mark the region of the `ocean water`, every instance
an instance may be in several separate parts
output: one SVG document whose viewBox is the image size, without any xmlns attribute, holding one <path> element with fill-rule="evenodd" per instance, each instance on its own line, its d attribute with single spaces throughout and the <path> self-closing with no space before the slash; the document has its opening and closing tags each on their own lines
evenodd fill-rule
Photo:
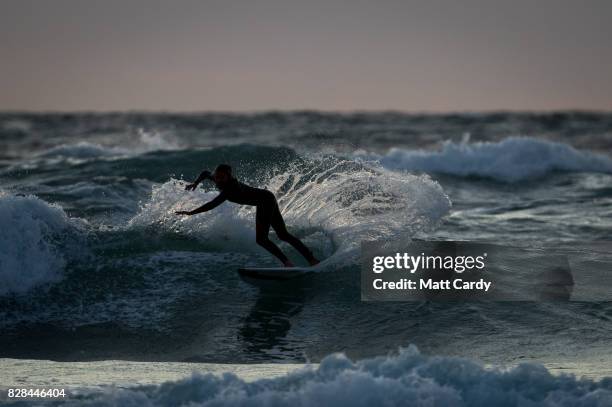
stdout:
<svg viewBox="0 0 612 407">
<path fill-rule="evenodd" d="M 392 404 L 408 396 L 427 405 L 461 405 L 461 399 L 485 405 L 506 399 L 508 405 L 533 402 L 574 405 L 610 405 L 610 368 L 612 361 L 612 304 L 608 302 L 543 303 L 453 303 L 431 302 L 368 303 L 360 301 L 359 248 L 361 240 L 467 240 L 522 246 L 545 244 L 567 247 L 612 239 L 612 114 L 593 113 L 416 115 L 389 112 L 348 114 L 298 112 L 250 114 L 0 114 L 0 366 L 5 366 L 5 386 L 18 384 L 20 366 L 35 366 L 36 360 L 63 362 L 58 371 L 78 371 L 79 363 L 143 362 L 181 372 L 187 369 L 218 372 L 252 365 L 250 377 L 196 375 L 158 387 L 151 383 L 178 378 L 147 367 L 137 371 L 157 373 L 142 388 L 85 395 L 83 400 L 105 404 L 150 402 L 157 405 L 186 387 L 201 395 L 183 402 L 263 404 L 368 404 L 374 400 L 349 391 L 352 385 Z M 275 192 L 288 227 L 325 260 L 319 272 L 294 281 L 256 286 L 242 280 L 234 270 L 243 265 L 274 265 L 276 261 L 254 243 L 254 210 L 227 203 L 209 213 L 187 218 L 174 215 L 175 210 L 192 209 L 217 195 L 211 184 L 192 192 L 184 191 L 184 182 L 222 162 L 231 164 L 240 180 Z M 313 363 L 312 367 L 269 379 L 269 363 L 289 365 Z M 609 254 L 588 253 L 584 265 L 610 261 Z M 281 245 L 297 263 L 303 260 L 291 248 Z M 81 388 L 97 385 L 92 377 L 82 379 Z M 590 379 L 558 376 L 563 371 Z"/>
</svg>

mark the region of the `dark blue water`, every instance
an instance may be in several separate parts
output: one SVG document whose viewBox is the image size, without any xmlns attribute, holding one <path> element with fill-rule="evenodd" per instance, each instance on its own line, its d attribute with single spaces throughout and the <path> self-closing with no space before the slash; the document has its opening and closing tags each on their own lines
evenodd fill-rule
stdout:
<svg viewBox="0 0 612 407">
<path fill-rule="evenodd" d="M 543 244 L 558 245 L 612 239 L 612 115 L 577 113 L 436 115 L 372 114 L 330 114 L 299 112 L 244 115 L 232 114 L 166 115 L 159 114 L 53 115 L 2 114 L 0 122 L 0 357 L 70 360 L 120 359 L 227 362 L 318 360 L 333 351 L 343 351 L 354 357 L 379 355 L 411 343 L 430 354 L 463 355 L 491 362 L 586 360 L 607 364 L 612 334 L 612 306 L 608 303 L 362 303 L 359 291 L 359 245 L 362 240 L 456 239 L 520 245 Z M 232 165 L 241 181 L 275 191 L 288 226 L 325 261 L 321 272 L 293 282 L 260 287 L 242 281 L 234 270 L 243 265 L 273 265 L 276 261 L 254 243 L 254 211 L 226 203 L 212 212 L 189 218 L 177 217 L 173 211 L 197 207 L 217 194 L 209 186 L 192 193 L 184 191 L 183 181 L 223 161 Z M 282 245 L 297 263 L 300 255 Z"/>
</svg>

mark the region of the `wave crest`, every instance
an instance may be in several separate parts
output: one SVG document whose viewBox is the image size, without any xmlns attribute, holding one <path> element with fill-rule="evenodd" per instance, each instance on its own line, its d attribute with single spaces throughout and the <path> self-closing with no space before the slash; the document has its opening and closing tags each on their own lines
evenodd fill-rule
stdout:
<svg viewBox="0 0 612 407">
<path fill-rule="evenodd" d="M 169 135 L 158 132 L 149 132 L 142 129 L 138 129 L 138 136 L 135 140 L 135 144 L 129 147 L 111 146 L 102 145 L 85 141 L 81 141 L 73 144 L 64 144 L 53 147 L 40 154 L 40 157 L 47 158 L 57 158 L 77 160 L 86 160 L 100 158 L 136 156 L 142 154 L 157 151 L 170 151 L 180 149 L 180 144 Z"/>
<path fill-rule="evenodd" d="M 68 217 L 61 207 L 46 202 L 34 196 L 16 196 L 0 191 L 0 248 L 0 295 L 4 295 L 9 293 L 22 294 L 37 286 L 58 281 L 63 278 L 63 272 L 67 262 L 65 255 L 66 251 L 61 248 L 66 242 L 67 236 L 74 236 L 80 228 Z"/>
<path fill-rule="evenodd" d="M 498 142 L 457 143 L 446 140 L 440 151 L 408 150 L 395 147 L 382 156 L 360 155 L 360 158 L 377 159 L 384 167 L 395 170 L 421 171 L 429 173 L 440 173 L 464 177 L 471 176 L 491 178 L 503 182 L 512 182 L 541 177 L 556 171 L 567 172 L 589 172 L 612 173 L 612 159 L 606 156 L 576 149 L 567 144 L 539 139 L 523 137 L 510 137 Z"/>
</svg>

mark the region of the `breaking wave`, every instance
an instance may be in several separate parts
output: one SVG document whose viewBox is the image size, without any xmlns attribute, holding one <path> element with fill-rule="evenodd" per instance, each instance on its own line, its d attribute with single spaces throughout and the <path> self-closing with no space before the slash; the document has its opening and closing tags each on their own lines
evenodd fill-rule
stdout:
<svg viewBox="0 0 612 407">
<path fill-rule="evenodd" d="M 400 148 L 393 148 L 383 155 L 358 154 L 358 157 L 377 160 L 386 168 L 394 170 L 419 171 L 430 173 L 438 173 L 464 177 L 483 177 L 505 182 L 514 182 L 541 177 L 554 172 L 585 172 L 612 173 L 612 159 L 606 156 L 576 149 L 568 144 L 526 137 L 510 137 L 498 142 L 457 143 L 449 141 L 445 142 L 440 151 L 411 150 Z"/>
<path fill-rule="evenodd" d="M 609 406 L 612 402 L 612 382 L 607 379 L 598 382 L 569 375 L 553 375 L 542 365 L 524 364 L 508 369 L 488 368 L 467 359 L 421 355 L 413 345 L 394 356 L 380 357 L 354 362 L 340 353 L 328 356 L 315 368 L 305 368 L 277 378 L 246 382 L 230 372 L 219 376 L 195 373 L 189 378 L 156 386 L 143 386 L 109 391 L 90 395 L 79 401 L 95 405 L 204 406 L 386 406 L 529 406 Z"/>
<path fill-rule="evenodd" d="M 327 257 L 334 250 L 334 263 L 346 258 L 353 262 L 360 243 L 365 240 L 410 238 L 420 231 L 432 228 L 450 211 L 451 203 L 438 183 L 423 175 L 402 174 L 350 161 L 333 158 L 326 158 L 297 164 L 269 179 L 264 186 L 275 193 L 287 224 L 302 231 Z M 184 191 L 184 182 L 172 180 L 153 188 L 151 199 L 142 206 L 142 210 L 128 223 L 132 227 L 162 226 L 165 230 L 184 234 L 212 244 L 216 242 L 227 245 L 228 250 L 236 247 L 258 250 L 254 237 L 254 207 L 243 207 L 226 203 L 205 216 L 177 217 L 173 211 L 195 208 L 212 199 L 218 193 L 199 190 L 194 193 Z"/>
<path fill-rule="evenodd" d="M 61 207 L 46 202 L 34 196 L 15 196 L 0 191 L 0 248 L 0 295 L 11 293 L 22 294 L 37 286 L 56 282 L 62 279 L 64 269 L 67 263 L 69 251 L 65 250 L 65 245 L 80 233 L 79 226 L 76 221 L 69 218 Z"/>
</svg>

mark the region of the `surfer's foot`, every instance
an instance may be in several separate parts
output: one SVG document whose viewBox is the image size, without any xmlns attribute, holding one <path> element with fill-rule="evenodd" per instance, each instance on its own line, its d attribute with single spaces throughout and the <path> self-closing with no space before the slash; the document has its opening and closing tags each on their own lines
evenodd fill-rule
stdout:
<svg viewBox="0 0 612 407">
<path fill-rule="evenodd" d="M 314 266 L 320 263 L 321 262 L 317 259 L 313 257 L 309 261 L 310 266 Z"/>
<path fill-rule="evenodd" d="M 290 260 L 286 260 L 288 261 L 283 262 L 284 266 L 287 267 L 294 267 L 294 265 Z"/>
</svg>

